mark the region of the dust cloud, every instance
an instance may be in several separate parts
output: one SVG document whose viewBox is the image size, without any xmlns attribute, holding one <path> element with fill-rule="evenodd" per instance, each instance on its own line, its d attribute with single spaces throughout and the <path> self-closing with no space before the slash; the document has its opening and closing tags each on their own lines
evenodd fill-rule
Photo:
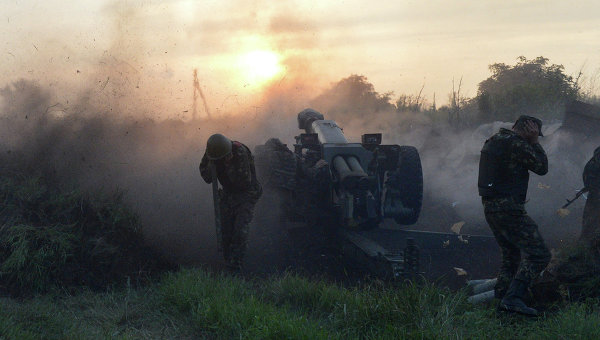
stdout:
<svg viewBox="0 0 600 340">
<path fill-rule="evenodd" d="M 420 153 L 424 176 L 424 198 L 423 209 L 419 222 L 410 228 L 449 232 L 452 224 L 462 221 L 467 222 L 461 232 L 475 234 L 490 234 L 484 215 L 477 189 L 479 154 L 485 140 L 498 131 L 501 127 L 510 128 L 514 122 L 498 122 L 483 124 L 471 129 L 456 130 L 443 123 L 431 122 L 421 114 L 408 113 L 400 115 L 396 113 L 383 113 L 365 120 L 351 120 L 347 125 L 343 125 L 347 134 L 353 134 L 356 142 L 362 132 L 382 132 L 384 143 L 416 146 Z M 581 219 L 585 197 L 569 206 L 570 214 L 565 217 L 558 216 L 555 211 L 566 203 L 567 198 L 573 198 L 578 190 L 583 187 L 582 174 L 585 163 L 591 158 L 594 149 L 600 145 L 600 136 L 586 136 L 571 130 L 562 129 L 560 120 L 544 125 L 543 130 L 545 137 L 540 137 L 540 142 L 548 155 L 549 171 L 547 175 L 541 176 L 531 173 L 526 208 L 531 217 L 538 223 L 540 231 L 550 245 L 556 247 L 572 241 L 578 237 L 581 226 Z"/>
<path fill-rule="evenodd" d="M 168 119 L 147 118 L 135 103 L 137 99 L 144 108 L 143 98 L 112 96 L 102 101 L 84 95 L 68 105 L 70 110 L 63 110 L 53 90 L 31 80 L 20 80 L 6 85 L 0 89 L 0 110 L 2 123 L 0 127 L 0 153 L 4 171 L 44 177 L 66 188 L 77 186 L 88 192 L 123 190 L 127 201 L 141 217 L 146 239 L 179 263 L 192 264 L 220 263 L 221 259 L 216 252 L 211 187 L 202 181 L 198 169 L 207 138 L 213 133 L 220 132 L 251 147 L 264 142 L 268 136 L 291 136 L 296 127 L 295 112 L 302 110 L 297 90 L 286 100 L 279 91 L 272 101 L 262 99 L 258 104 L 239 114 L 232 114 L 211 118 L 187 119 L 174 118 Z M 278 216 L 261 216 L 259 211 L 273 211 L 274 202 L 265 197 L 259 204 L 256 220 L 271 228 Z M 252 250 L 264 249 L 261 231 L 266 227 L 253 225 Z M 289 105 L 285 110 L 279 109 L 283 101 Z"/>
<path fill-rule="evenodd" d="M 69 51 L 50 51 L 28 60 L 32 69 L 49 71 L 2 81 L 0 92 L 0 154 L 2 170 L 46 177 L 65 187 L 76 185 L 87 192 L 124 190 L 126 199 L 140 216 L 147 240 L 179 263 L 194 265 L 223 263 L 215 247 L 211 189 L 200 177 L 198 167 L 208 137 L 217 131 L 252 148 L 272 137 L 277 137 L 290 146 L 298 132 L 296 114 L 309 106 L 329 117 L 325 109 L 313 105 L 328 78 L 308 60 L 289 55 L 283 62 L 287 76 L 275 80 L 254 95 L 238 101 L 237 94 L 220 94 L 224 99 L 217 100 L 203 67 L 192 78 L 195 66 L 183 71 L 170 68 L 174 63 L 164 51 L 168 49 L 189 52 L 181 37 L 172 37 L 163 32 L 154 32 L 148 22 L 131 10 L 116 5 L 106 10 L 114 14 L 116 24 L 110 46 L 97 55 L 86 55 L 82 62 L 67 62 Z M 350 140 L 358 140 L 363 133 L 383 132 L 384 143 L 416 146 L 420 153 L 424 174 L 424 203 L 420 221 L 410 228 L 449 232 L 453 223 L 465 221 L 464 233 L 488 234 L 476 188 L 479 151 L 484 141 L 502 126 L 510 126 L 510 122 L 496 122 L 468 130 L 456 131 L 419 113 L 401 113 L 368 109 L 359 115 L 337 120 Z M 554 243 L 575 238 L 579 231 L 583 200 L 572 204 L 570 216 L 559 218 L 555 211 L 582 186 L 580 172 L 600 140 L 582 138 L 571 132 L 560 129 L 560 122 L 546 127 L 546 136 L 540 140 L 550 156 L 550 173 L 543 177 L 531 175 L 528 209 L 531 216 L 539 223 L 542 234 Z M 248 261 L 255 264 L 277 265 L 277 254 L 269 250 L 279 245 L 269 236 L 279 228 L 279 217 L 275 209 L 277 198 L 266 195 L 259 201 L 251 227 Z M 274 16 L 269 29 L 274 32 L 303 29 L 302 41 L 291 41 L 282 36 L 276 41 L 279 46 L 314 44 L 318 37 L 309 23 L 290 19 L 284 11 Z M 204 34 L 188 33 L 187 40 L 200 44 L 223 42 L 218 35 L 208 35 L 207 31 L 220 31 L 218 23 L 205 22 L 201 27 Z M 214 111 L 192 118 L 194 86 Z M 147 40 L 150 33 L 155 33 L 158 41 L 154 45 Z M 230 27 L 228 22 L 229 30 L 242 30 L 246 27 Z"/>
<path fill-rule="evenodd" d="M 241 114 L 191 120 L 148 118 L 136 110 L 135 99 L 114 96 L 101 103 L 89 96 L 82 96 L 65 111 L 52 90 L 30 80 L 21 80 L 4 86 L 0 91 L 2 119 L 0 146 L 4 171 L 14 171 L 44 176 L 66 186 L 75 184 L 87 191 L 123 189 L 126 194 L 126 199 L 140 216 L 149 242 L 180 263 L 193 265 L 221 263 L 215 248 L 211 188 L 201 180 L 197 167 L 209 135 L 220 132 L 253 148 L 271 137 L 277 137 L 290 146 L 298 132 L 296 114 L 310 104 L 309 92 L 299 93 L 297 84 L 287 87 L 279 85 L 268 90 L 258 102 Z M 510 127 L 511 122 L 496 122 L 461 131 L 453 130 L 443 123 L 436 123 L 419 113 L 378 112 L 367 115 L 369 119 L 353 117 L 345 121 L 337 120 L 350 140 L 358 140 L 362 133 L 382 132 L 386 143 L 416 146 L 420 152 L 424 174 L 424 202 L 420 222 L 409 228 L 449 232 L 453 223 L 465 220 L 464 233 L 489 234 L 476 188 L 479 152 L 484 141 L 501 127 Z M 581 175 L 585 163 L 600 142 L 598 138 L 586 138 L 560 128 L 560 122 L 546 125 L 541 142 L 549 156 L 550 170 L 547 176 L 531 175 L 527 210 L 540 226 L 540 231 L 553 246 L 576 238 L 580 230 L 583 199 L 573 204 L 569 216 L 561 218 L 554 212 L 582 186 Z M 280 229 L 276 198 L 265 194 L 258 205 L 252 226 L 248 262 L 277 265 L 278 254 L 272 252 L 280 244 L 270 236 Z"/>
<path fill-rule="evenodd" d="M 291 45 L 316 45 L 317 36 L 297 18 L 293 25 L 284 23 L 294 9 L 283 7 L 258 20 L 255 15 L 241 15 L 234 28 L 230 20 L 219 22 L 203 16 L 188 26 L 177 21 L 182 12 L 175 10 L 176 4 L 137 4 L 116 1 L 94 13 L 91 31 L 80 30 L 76 27 L 32 25 L 23 41 L 12 40 L 6 44 L 8 52 L 0 81 L 0 155 L 3 171 L 45 177 L 66 188 L 76 186 L 87 192 L 123 190 L 127 201 L 141 217 L 146 239 L 181 264 L 221 263 L 215 248 L 211 187 L 201 180 L 198 169 L 207 138 L 214 133 L 220 132 L 251 147 L 265 141 L 268 135 L 291 136 L 296 125 L 294 113 L 303 109 L 309 95 L 321 82 L 312 69 L 316 66 L 299 56 L 285 55 L 280 62 L 287 73 L 258 88 L 253 84 L 240 84 L 239 75 L 226 72 L 231 65 L 216 64 L 207 54 L 223 55 L 224 62 L 232 63 L 231 54 L 237 51 L 237 46 L 231 46 L 239 32 L 262 34 L 272 32 L 277 36 L 270 42 L 276 49 Z M 232 13 L 257 13 L 261 7 L 240 11 L 240 3 L 231 8 Z M 297 39 L 286 35 L 290 30 L 297 31 L 302 25 L 306 34 Z M 251 249 L 261 249 L 260 240 L 252 239 Z M 268 199 L 263 199 L 260 209 L 269 210 Z M 9 29 L 19 32 L 14 16 Z"/>
</svg>

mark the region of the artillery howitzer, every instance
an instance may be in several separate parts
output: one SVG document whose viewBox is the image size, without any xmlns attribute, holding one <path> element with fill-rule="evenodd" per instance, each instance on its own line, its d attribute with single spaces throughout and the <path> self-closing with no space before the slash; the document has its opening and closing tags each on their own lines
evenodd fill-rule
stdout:
<svg viewBox="0 0 600 340">
<path fill-rule="evenodd" d="M 301 222 L 314 230 L 323 229 L 344 254 L 351 257 L 377 276 L 388 278 L 396 278 L 410 276 L 420 272 L 420 262 L 422 255 L 428 256 L 427 269 L 432 269 L 431 259 L 439 249 L 465 249 L 471 237 L 446 233 L 415 231 L 381 227 L 385 220 L 392 220 L 401 225 L 412 225 L 418 221 L 423 199 L 423 175 L 419 153 L 414 146 L 382 145 L 382 134 L 363 134 L 360 143 L 349 142 L 335 121 L 325 120 L 323 115 L 311 109 L 306 109 L 298 114 L 298 127 L 305 132 L 295 137 L 294 152 L 274 137 L 255 149 L 257 169 L 265 189 L 276 189 L 280 196 L 284 222 Z M 493 238 L 483 237 L 484 247 L 495 246 Z"/>
</svg>

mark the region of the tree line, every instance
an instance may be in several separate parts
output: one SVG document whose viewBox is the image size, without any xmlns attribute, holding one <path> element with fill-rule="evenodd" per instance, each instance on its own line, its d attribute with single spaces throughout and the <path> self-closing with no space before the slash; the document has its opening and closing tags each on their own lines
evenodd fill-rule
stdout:
<svg viewBox="0 0 600 340">
<path fill-rule="evenodd" d="M 450 125 L 457 127 L 464 127 L 494 121 L 512 121 L 522 114 L 534 115 L 546 120 L 561 119 L 566 104 L 576 99 L 597 103 L 600 99 L 589 91 L 582 90 L 581 73 L 576 77 L 565 74 L 563 65 L 551 64 L 548 58 L 540 57 L 529 59 L 520 55 L 514 65 L 496 63 L 489 65 L 490 76 L 478 84 L 477 95 L 471 99 L 461 95 L 462 79 L 452 81 L 452 89 L 448 96 L 448 103 L 437 108 L 435 94 L 432 102 L 428 101 L 423 94 L 424 84 L 417 94 L 401 94 L 393 101 L 394 92 L 378 93 L 364 75 L 352 75 L 337 82 L 313 100 L 312 105 L 319 108 L 335 119 L 383 112 L 410 113 L 421 113 L 430 117 L 434 120 L 447 120 Z"/>
</svg>

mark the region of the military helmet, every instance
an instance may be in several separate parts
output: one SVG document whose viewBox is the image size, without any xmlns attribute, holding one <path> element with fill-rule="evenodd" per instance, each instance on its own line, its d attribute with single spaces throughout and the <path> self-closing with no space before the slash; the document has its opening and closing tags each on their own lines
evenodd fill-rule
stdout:
<svg viewBox="0 0 600 340">
<path fill-rule="evenodd" d="M 207 146 L 206 151 L 207 157 L 211 160 L 217 160 L 222 158 L 230 154 L 232 150 L 232 142 L 228 138 L 221 134 L 217 134 L 210 136 L 207 142 Z"/>
</svg>

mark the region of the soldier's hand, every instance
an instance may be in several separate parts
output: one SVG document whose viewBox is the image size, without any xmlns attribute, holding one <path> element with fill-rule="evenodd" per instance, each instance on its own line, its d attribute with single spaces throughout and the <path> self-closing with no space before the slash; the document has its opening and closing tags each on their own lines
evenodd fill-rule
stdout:
<svg viewBox="0 0 600 340">
<path fill-rule="evenodd" d="M 530 144 L 534 144 L 538 143 L 539 129 L 538 125 L 534 122 L 530 120 L 529 120 L 525 122 L 525 138 L 527 139 Z"/>
<path fill-rule="evenodd" d="M 316 162 L 315 167 L 316 168 L 321 168 L 327 166 L 328 164 L 324 159 L 320 159 L 320 160 Z"/>
</svg>

